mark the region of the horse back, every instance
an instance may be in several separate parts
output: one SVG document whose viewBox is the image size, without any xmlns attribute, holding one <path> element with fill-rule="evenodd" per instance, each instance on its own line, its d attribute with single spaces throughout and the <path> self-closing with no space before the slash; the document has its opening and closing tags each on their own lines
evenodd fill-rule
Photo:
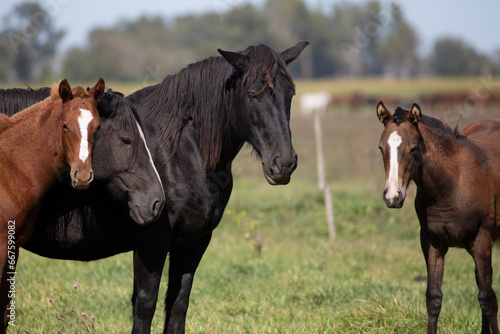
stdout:
<svg viewBox="0 0 500 334">
<path fill-rule="evenodd" d="M 491 170 L 498 178 L 500 181 L 500 120 L 485 119 L 487 120 L 480 120 L 472 123 L 464 128 L 461 134 L 471 143 L 471 149 L 480 153 L 483 157 L 483 161 L 485 165 L 488 165 Z"/>
<path fill-rule="evenodd" d="M 487 119 L 474 122 L 463 129 L 462 133 L 472 145 L 472 149 L 478 152 L 477 155 L 482 156 L 482 168 L 486 170 L 483 177 L 492 185 L 494 199 L 492 203 L 494 207 L 492 214 L 496 217 L 496 228 L 492 232 L 492 238 L 496 240 L 500 239 L 500 206 L 496 203 L 500 201 L 500 120 Z M 482 191 L 487 191 L 487 189 L 483 184 Z M 480 177 L 476 175 L 476 178 Z"/>
<path fill-rule="evenodd" d="M 470 124 L 463 129 L 461 134 L 465 136 L 471 140 L 488 142 L 494 139 L 500 139 L 500 120 L 486 119 L 476 121 Z M 497 145 L 500 145 L 499 141 Z"/>
</svg>

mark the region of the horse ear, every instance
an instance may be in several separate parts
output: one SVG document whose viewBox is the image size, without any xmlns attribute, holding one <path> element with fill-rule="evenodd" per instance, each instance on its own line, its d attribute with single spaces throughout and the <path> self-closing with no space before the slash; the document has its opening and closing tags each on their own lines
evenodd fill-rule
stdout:
<svg viewBox="0 0 500 334">
<path fill-rule="evenodd" d="M 89 90 L 89 95 L 93 96 L 93 97 L 95 101 L 99 101 L 103 95 L 104 93 L 105 88 L 105 84 L 104 80 L 100 77 L 97 82 L 96 85 Z"/>
<path fill-rule="evenodd" d="M 248 56 L 233 52 L 226 51 L 219 49 L 217 51 L 236 69 L 241 72 L 245 72 L 248 69 L 250 61 L 250 57 Z"/>
<path fill-rule="evenodd" d="M 281 56 L 287 65 L 289 64 L 297 58 L 306 46 L 310 44 L 308 41 L 303 41 L 301 42 L 300 42 L 294 46 L 285 50 L 285 51 L 281 52 Z"/>
<path fill-rule="evenodd" d="M 377 105 L 377 114 L 379 121 L 385 125 L 392 119 L 392 115 L 388 109 L 385 106 L 381 100 Z"/>
<path fill-rule="evenodd" d="M 113 92 L 109 90 L 103 94 L 102 98 L 98 101 L 97 106 L 98 111 L 101 118 L 111 118 L 112 115 L 115 109 L 113 108 L 111 103 L 113 98 Z"/>
<path fill-rule="evenodd" d="M 418 123 L 421 119 L 422 115 L 421 110 L 418 104 L 414 103 L 410 112 L 411 118 L 412 118 L 414 123 Z"/>
<path fill-rule="evenodd" d="M 64 103 L 74 98 L 71 90 L 71 87 L 68 82 L 67 79 L 64 79 L 60 82 L 59 87 L 59 95 Z"/>
</svg>

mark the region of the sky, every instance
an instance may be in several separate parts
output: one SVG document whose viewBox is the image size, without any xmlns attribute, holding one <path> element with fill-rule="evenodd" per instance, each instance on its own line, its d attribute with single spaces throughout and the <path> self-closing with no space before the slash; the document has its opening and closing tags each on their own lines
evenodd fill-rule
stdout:
<svg viewBox="0 0 500 334">
<path fill-rule="evenodd" d="M 94 27 L 111 27 L 123 20 L 132 20 L 144 15 L 171 18 L 182 15 L 195 14 L 202 14 L 209 11 L 218 13 L 223 21 L 224 13 L 234 7 L 249 3 L 256 6 L 263 6 L 267 0 L 136 0 L 132 1 L 102 0 L 42 0 L 38 2 L 48 11 L 57 29 L 66 29 L 66 35 L 61 43 L 61 48 L 65 50 L 72 46 L 84 46 L 87 41 L 88 34 Z M 430 51 L 435 40 L 442 37 L 459 37 L 478 51 L 490 55 L 496 50 L 500 50 L 500 20 L 498 16 L 500 12 L 500 0 L 494 0 L 384 0 L 379 0 L 383 10 L 389 11 L 391 3 L 396 3 L 402 6 L 404 16 L 417 32 L 420 42 L 419 53 L 424 55 Z M 311 9 L 317 9 L 327 12 L 331 11 L 334 5 L 346 0 L 305 0 L 306 5 Z M 5 17 L 18 4 L 26 0 L 2 0 L 0 7 L 0 18 Z M 365 3 L 367 0 L 356 0 L 350 2 Z M 366 27 L 358 27 L 362 30 Z"/>
</svg>

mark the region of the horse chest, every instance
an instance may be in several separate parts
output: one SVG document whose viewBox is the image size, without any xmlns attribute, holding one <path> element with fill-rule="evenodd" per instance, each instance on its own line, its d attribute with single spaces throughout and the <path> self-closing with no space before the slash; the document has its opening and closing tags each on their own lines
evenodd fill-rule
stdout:
<svg viewBox="0 0 500 334">
<path fill-rule="evenodd" d="M 431 236 L 438 239 L 442 242 L 450 247 L 454 247 L 467 248 L 474 239 L 477 234 L 480 224 L 479 218 L 457 212 L 445 212 L 441 211 L 437 213 L 433 213 L 432 212 L 428 212 L 427 221 L 421 221 L 422 228 Z"/>
<path fill-rule="evenodd" d="M 222 214 L 229 198 L 229 195 L 225 196 L 221 196 L 221 189 L 209 183 L 200 182 L 196 185 L 192 184 L 190 188 L 180 183 L 172 188 L 167 188 L 172 196 L 167 196 L 167 205 L 169 218 L 173 233 L 174 243 L 182 243 L 210 232 L 217 227 L 222 217 Z"/>
</svg>

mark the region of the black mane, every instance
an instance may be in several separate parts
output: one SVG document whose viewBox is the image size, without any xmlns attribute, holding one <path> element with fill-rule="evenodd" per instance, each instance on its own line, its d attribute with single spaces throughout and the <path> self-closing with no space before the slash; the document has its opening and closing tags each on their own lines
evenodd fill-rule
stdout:
<svg viewBox="0 0 500 334">
<path fill-rule="evenodd" d="M 160 84 L 149 88 L 149 93 L 156 98 L 145 98 L 145 107 L 148 111 L 146 116 L 153 124 L 157 124 L 162 144 L 168 147 L 171 154 L 175 152 L 183 128 L 187 123 L 192 121 L 195 127 L 199 129 L 197 139 L 200 144 L 200 153 L 203 157 L 205 170 L 214 170 L 219 161 L 225 138 L 223 134 L 228 132 L 230 120 L 235 116 L 230 114 L 233 106 L 235 94 L 243 94 L 252 83 L 259 79 L 267 78 L 275 82 L 276 76 L 282 76 L 290 86 L 294 87 L 293 80 L 286 65 L 278 53 L 264 45 L 249 47 L 240 53 L 250 56 L 251 61 L 248 70 L 243 74 L 234 69 L 223 57 L 210 57 L 196 63 L 190 64 L 177 74 L 167 76 Z"/>
<path fill-rule="evenodd" d="M 17 88 L 5 89 L 0 89 L 0 113 L 12 116 L 18 112 L 39 102 L 50 96 L 51 92 L 51 88 L 47 87 L 45 87 L 35 90 L 30 88 L 26 89 Z"/>
<path fill-rule="evenodd" d="M 127 107 L 130 109 L 130 113 L 126 113 L 122 112 L 120 113 L 122 121 L 121 125 L 116 124 L 118 128 L 121 127 L 123 128 L 128 127 L 129 124 L 134 124 L 133 120 L 138 123 L 142 129 L 143 124 L 141 119 L 135 107 L 125 99 L 123 94 L 119 92 L 113 91 L 112 89 L 108 89 L 103 96 L 99 101 L 97 105 L 98 110 L 101 117 L 110 118 L 115 118 L 117 110 L 122 110 Z"/>
</svg>

